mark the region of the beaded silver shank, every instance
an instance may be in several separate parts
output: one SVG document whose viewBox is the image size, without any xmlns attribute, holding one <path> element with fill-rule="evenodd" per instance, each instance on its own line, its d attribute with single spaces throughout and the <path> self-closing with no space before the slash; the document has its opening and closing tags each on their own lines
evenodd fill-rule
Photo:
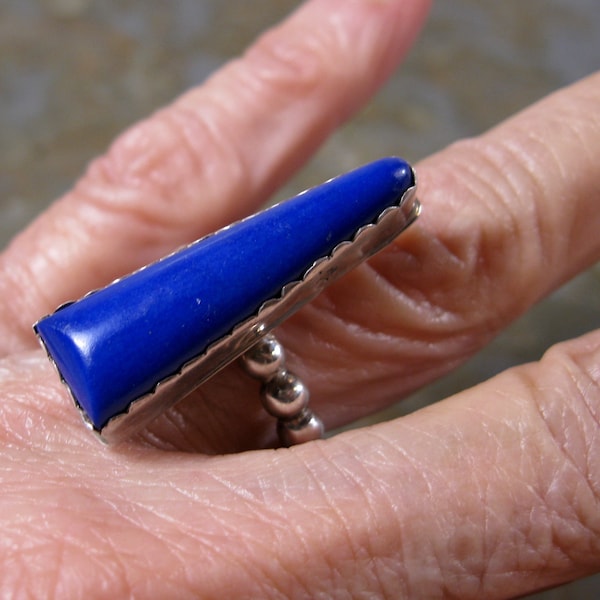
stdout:
<svg viewBox="0 0 600 600">
<path fill-rule="evenodd" d="M 321 438 L 324 432 L 323 424 L 312 412 L 308 407 L 309 397 L 309 391 L 300 379 L 286 368 L 283 348 L 273 334 L 267 335 L 241 357 L 240 362 L 247 373 L 262 382 L 261 399 L 263 406 L 268 413 L 277 419 L 277 429 L 281 445 L 288 446 Z"/>
</svg>

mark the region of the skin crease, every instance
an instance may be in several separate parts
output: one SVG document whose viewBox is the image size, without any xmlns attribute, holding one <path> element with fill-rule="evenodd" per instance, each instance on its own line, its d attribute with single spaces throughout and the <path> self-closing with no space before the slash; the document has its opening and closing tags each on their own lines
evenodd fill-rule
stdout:
<svg viewBox="0 0 600 600">
<path fill-rule="evenodd" d="M 30 334 L 30 323 L 53 307 L 251 210 L 312 152 L 330 131 L 367 99 L 405 53 L 426 13 L 427 3 L 417 1 L 313 0 L 208 83 L 124 135 L 67 195 L 13 242 L 0 259 L 0 288 L 18 301 L 0 314 L 4 358 L 0 364 L 0 530 L 0 584 L 7 597 L 249 597 L 412 597 L 509 598 L 597 571 L 600 565 L 600 367 L 600 331 L 552 348 L 540 362 L 515 368 L 479 386 L 402 419 L 287 450 L 252 450 L 272 444 L 272 422 L 258 406 L 256 385 L 233 367 L 162 418 L 139 438 L 112 448 L 102 446 L 83 428 L 55 374 Z M 600 76 L 594 76 L 545 100 L 477 139 L 460 142 L 417 165 L 424 215 L 393 246 L 345 278 L 280 329 L 294 369 L 310 384 L 314 404 L 329 428 L 373 411 L 461 362 L 530 305 L 600 257 L 599 174 L 595 159 L 600 151 Z M 231 94 L 239 81 L 251 82 L 243 94 Z M 198 204 L 197 189 L 208 191 Z"/>
</svg>

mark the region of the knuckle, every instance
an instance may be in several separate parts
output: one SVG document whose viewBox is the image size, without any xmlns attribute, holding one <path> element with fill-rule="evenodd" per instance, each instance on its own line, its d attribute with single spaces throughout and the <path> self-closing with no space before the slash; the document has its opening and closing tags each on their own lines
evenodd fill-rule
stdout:
<svg viewBox="0 0 600 600">
<path fill-rule="evenodd" d="M 595 474 L 599 477 L 599 481 L 589 481 L 595 485 L 597 494 L 600 498 L 600 473 L 594 473 L 600 469 L 600 385 L 600 350 L 598 346 L 600 334 L 596 332 L 582 338 L 556 345 L 547 352 L 542 359 L 541 366 L 545 383 L 538 392 L 554 391 L 554 398 L 544 406 L 542 413 L 554 437 L 569 454 L 581 472 L 587 476 Z M 552 381 L 556 381 L 556 385 L 552 386 Z"/>
<path fill-rule="evenodd" d="M 600 334 L 596 333 L 558 345 L 548 351 L 539 364 L 541 385 L 537 384 L 533 394 L 537 409 L 554 450 L 552 462 L 548 462 L 543 499 L 550 512 L 553 529 L 553 545 L 578 564 L 585 565 L 597 560 L 600 555 L 600 368 Z"/>
<path fill-rule="evenodd" d="M 286 98 L 307 95 L 327 81 L 326 72 L 331 60 L 330 54 L 327 50 L 328 43 L 316 31 L 297 39 L 283 38 L 279 31 L 269 31 L 263 35 L 247 53 L 240 65 L 244 67 L 240 74 L 246 85 L 254 89 L 258 86 L 265 87 L 270 95 L 279 94 Z"/>
<path fill-rule="evenodd" d="M 518 149 L 509 144 L 487 141 L 485 137 L 463 142 L 463 151 L 459 154 L 462 165 L 460 170 L 466 175 L 461 186 L 474 199 L 470 207 L 480 217 L 479 238 L 477 260 L 497 273 L 505 273 L 513 282 L 516 275 L 531 277 L 530 267 L 539 263 L 547 254 L 542 234 L 544 229 L 537 206 L 543 192 L 535 170 L 524 162 Z"/>
<path fill-rule="evenodd" d="M 441 218 L 427 223 L 437 246 L 435 254 L 452 258 L 452 271 L 443 269 L 439 277 L 444 286 L 436 286 L 454 300 L 458 312 L 465 308 L 470 312 L 465 318 L 473 325 L 473 317 L 477 317 L 478 325 L 495 332 L 531 305 L 548 286 L 548 280 L 565 255 L 551 235 L 553 215 L 543 200 L 547 192 L 540 170 L 533 160 L 523 160 L 525 141 L 510 143 L 486 136 L 458 141 L 450 147 L 436 163 L 436 169 L 425 169 L 424 201 L 438 207 Z M 473 303 L 466 305 L 463 283 L 471 287 Z M 472 305 L 478 308 L 472 313 Z"/>
<path fill-rule="evenodd" d="M 211 222 L 211 207 L 217 198 L 225 198 L 236 192 L 247 178 L 246 168 L 231 138 L 218 125 L 221 120 L 219 107 L 206 102 L 201 110 L 185 102 L 179 101 L 132 128 L 115 141 L 107 153 L 93 162 L 76 190 L 104 213 L 118 213 L 121 218 L 128 213 L 137 222 L 159 229 L 196 230 L 202 227 L 204 233 L 218 225 Z M 204 217 L 204 223 L 198 223 L 199 214 Z"/>
</svg>

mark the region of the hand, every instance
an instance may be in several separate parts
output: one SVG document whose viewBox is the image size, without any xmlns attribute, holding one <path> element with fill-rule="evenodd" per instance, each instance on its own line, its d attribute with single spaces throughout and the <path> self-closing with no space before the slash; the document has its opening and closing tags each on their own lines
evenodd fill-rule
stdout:
<svg viewBox="0 0 600 600">
<path fill-rule="evenodd" d="M 414 38 L 428 6 L 426 1 L 313 0 L 206 84 L 123 135 L 68 194 L 12 243 L 0 260 L 0 288 L 6 301 L 0 319 L 4 359 L 0 365 L 2 494 L 0 500 L 2 586 L 5 595 L 77 597 L 198 597 L 354 596 L 507 598 L 594 572 L 600 567 L 600 434 L 600 331 L 555 347 L 538 363 L 515 368 L 473 389 L 402 419 L 287 450 L 261 450 L 222 455 L 271 445 L 273 425 L 258 403 L 256 384 L 233 367 L 162 418 L 137 439 L 113 448 L 100 445 L 84 427 L 31 333 L 31 323 L 55 307 L 251 211 L 310 155 L 327 134 L 359 107 L 394 68 Z M 331 429 L 384 406 L 459 364 L 534 302 L 600 257 L 599 167 L 600 133 L 600 75 L 555 95 L 476 140 L 461 142 L 417 165 L 424 213 L 415 226 L 391 247 L 341 281 L 278 330 L 294 368 L 311 387 L 312 405 Z"/>
</svg>

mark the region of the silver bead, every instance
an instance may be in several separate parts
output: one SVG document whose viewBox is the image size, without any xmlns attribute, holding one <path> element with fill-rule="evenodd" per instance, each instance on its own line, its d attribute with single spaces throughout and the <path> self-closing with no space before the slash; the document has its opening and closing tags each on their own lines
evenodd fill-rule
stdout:
<svg viewBox="0 0 600 600">
<path fill-rule="evenodd" d="M 241 359 L 241 363 L 248 374 L 258 379 L 267 380 L 274 376 L 279 370 L 283 368 L 285 357 L 283 347 L 273 335 L 266 335 L 256 344 L 242 355 Z"/>
<path fill-rule="evenodd" d="M 273 416 L 284 419 L 291 419 L 302 413 L 309 401 L 309 394 L 308 390 L 297 376 L 290 372 L 281 370 L 264 385 L 261 394 L 263 405 L 266 411 Z"/>
<path fill-rule="evenodd" d="M 243 368 L 252 376 L 263 381 L 261 393 L 261 399 L 264 407 L 267 412 L 278 419 L 278 432 L 281 444 L 285 446 L 289 446 L 322 438 L 324 431 L 323 423 L 308 409 L 309 393 L 307 388 L 297 376 L 285 369 L 285 359 L 283 347 L 273 335 L 266 335 L 240 357 L 240 362 Z"/>
<path fill-rule="evenodd" d="M 320 419 L 309 410 L 305 410 L 297 419 L 289 420 L 278 420 L 278 433 L 280 441 L 283 445 L 288 447 L 294 445 L 323 438 L 324 426 Z"/>
</svg>

